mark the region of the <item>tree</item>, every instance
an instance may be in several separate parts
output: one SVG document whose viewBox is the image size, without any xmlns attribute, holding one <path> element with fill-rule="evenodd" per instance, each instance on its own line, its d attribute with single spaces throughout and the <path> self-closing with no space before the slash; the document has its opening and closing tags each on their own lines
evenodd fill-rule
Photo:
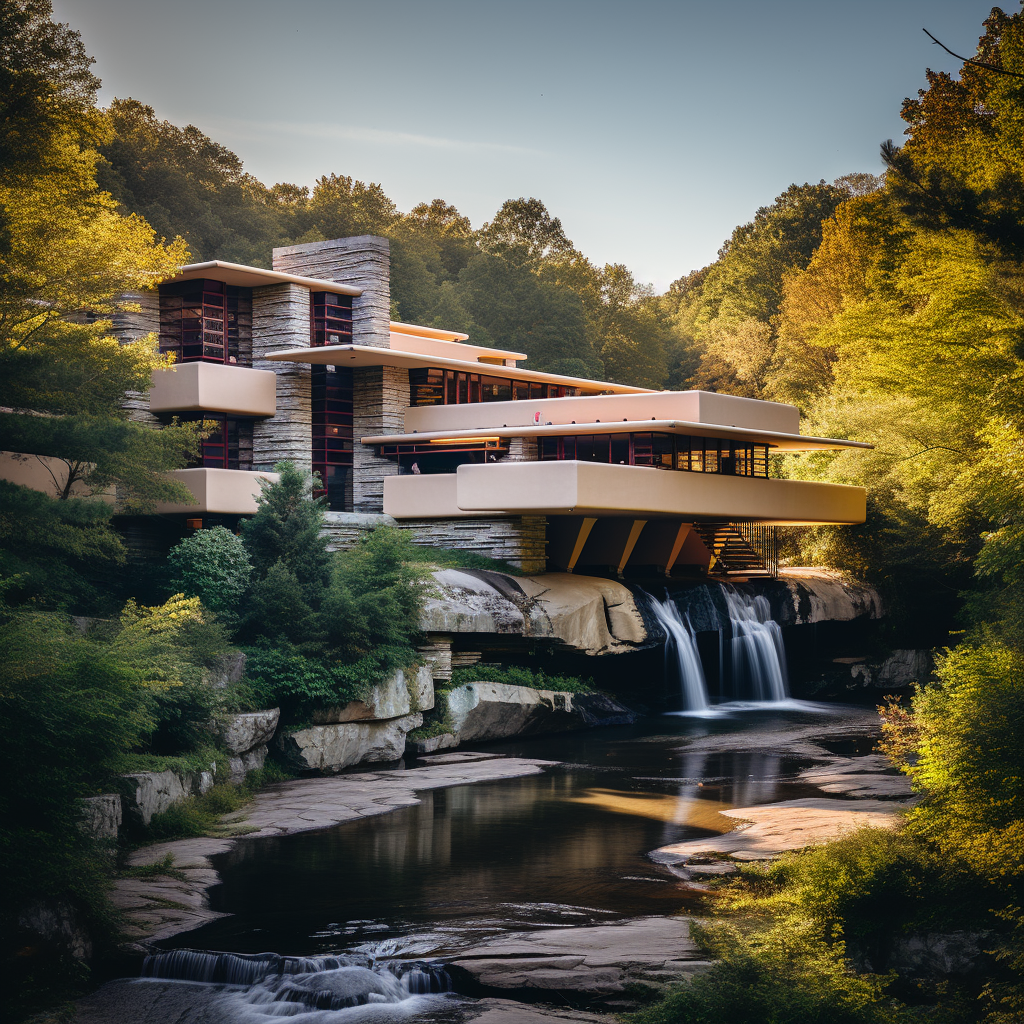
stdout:
<svg viewBox="0 0 1024 1024">
<path fill-rule="evenodd" d="M 330 581 L 331 558 L 326 539 L 322 534 L 324 522 L 324 502 L 322 498 L 312 498 L 316 479 L 291 462 L 282 462 L 274 466 L 280 480 L 262 485 L 256 514 L 244 522 L 242 536 L 257 581 L 267 578 L 273 568 L 279 565 L 293 577 L 306 602 L 313 607 L 318 606 L 321 594 Z"/>
<path fill-rule="evenodd" d="M 693 382 L 712 390 L 725 390 L 753 397 L 764 397 L 770 367 L 775 358 L 776 334 L 775 319 L 779 313 L 785 279 L 790 272 L 805 268 L 822 238 L 822 224 L 850 194 L 849 187 L 864 188 L 860 181 L 845 185 L 838 183 L 792 185 L 769 206 L 759 209 L 751 222 L 736 228 L 719 253 L 719 258 L 698 281 L 689 286 L 677 314 L 678 327 L 691 332 L 705 352 Z"/>
<path fill-rule="evenodd" d="M 121 295 L 154 285 L 188 257 L 184 243 L 163 244 L 141 217 L 122 214 L 96 183 L 97 152 L 90 146 L 106 137 L 104 119 L 92 105 L 97 84 L 77 33 L 49 21 L 50 4 L 36 0 L 5 3 L 0 14 L 9 33 L 0 45 L 0 77 L 13 86 L 7 112 L 20 162 L 0 179 L 0 206 L 5 234 L 0 250 L 0 404 L 6 448 L 24 455 L 55 458 L 54 498 L 67 502 L 80 484 L 92 492 L 118 486 L 124 510 L 146 509 L 159 499 L 182 499 L 185 490 L 165 477 L 166 470 L 183 466 L 198 447 L 195 428 L 176 426 L 156 433 L 131 422 L 122 404 L 125 390 L 148 391 L 152 369 L 162 364 L 153 336 L 125 346 L 109 335 L 110 321 L 124 304 Z M 96 543 L 103 516 L 69 505 L 45 508 L 43 520 L 64 525 L 55 531 L 60 543 L 42 545 L 43 561 L 28 572 L 27 590 L 54 602 L 82 588 L 83 579 L 71 568 L 71 587 L 46 588 L 57 580 L 52 560 L 62 549 L 78 564 L 82 550 L 120 554 L 118 542 Z M 37 525 L 20 518 L 41 503 L 6 488 L 2 494 L 6 559 L 28 568 L 33 553 L 19 549 L 20 539 L 37 533 Z M 35 123 L 29 115 L 41 105 L 47 108 Z"/>
<path fill-rule="evenodd" d="M 241 539 L 223 527 L 218 526 L 211 529 L 201 530 L 186 538 L 173 548 L 168 556 L 168 564 L 171 588 L 188 596 L 200 598 L 204 606 L 214 612 L 229 626 L 237 624 L 242 600 L 248 588 L 252 571 L 252 563 Z"/>
</svg>

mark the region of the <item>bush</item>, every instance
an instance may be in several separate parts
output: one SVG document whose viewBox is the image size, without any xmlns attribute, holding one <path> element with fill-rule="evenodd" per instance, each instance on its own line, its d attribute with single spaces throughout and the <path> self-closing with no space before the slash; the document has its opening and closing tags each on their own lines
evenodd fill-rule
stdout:
<svg viewBox="0 0 1024 1024">
<path fill-rule="evenodd" d="M 593 680 L 580 678 L 546 674 L 541 670 L 533 670 L 528 667 L 480 665 L 454 669 L 452 675 L 452 687 L 459 686 L 470 682 L 483 681 L 536 688 L 561 692 L 582 693 L 591 692 L 594 688 Z"/>
<path fill-rule="evenodd" d="M 211 529 L 198 531 L 178 544 L 168 555 L 169 580 L 173 588 L 189 597 L 198 597 L 205 607 L 217 614 L 226 625 L 233 627 L 238 624 L 240 604 L 248 588 L 252 572 L 252 564 L 247 550 L 241 539 L 223 527 L 218 526 Z"/>
<path fill-rule="evenodd" d="M 503 560 L 494 559 L 476 552 L 459 549 L 441 548 L 411 543 L 408 561 L 427 563 L 435 566 L 477 569 L 497 572 L 508 575 L 519 576 L 526 575 L 522 569 Z"/>
<path fill-rule="evenodd" d="M 5 972 L 14 965 L 31 971 L 31 962 L 14 956 L 18 948 L 35 942 L 19 931 L 18 916 L 30 906 L 68 907 L 100 952 L 116 938 L 116 922 L 106 899 L 109 870 L 107 850 L 80 829 L 80 797 L 94 794 L 115 770 L 122 752 L 140 743 L 153 724 L 132 668 L 82 637 L 66 617 L 45 613 L 14 613 L 0 610 L 0 720 L 3 724 L 3 742 L 0 746 L 0 773 L 7 783 L 0 789 L 0 872 L 5 893 L 0 905 L 0 956 Z"/>
<path fill-rule="evenodd" d="M 810 925 L 791 922 L 745 935 L 736 929 L 722 925 L 707 927 L 691 926 L 693 936 L 716 961 L 709 971 L 697 975 L 656 1005 L 626 1018 L 633 1024 L 884 1024 L 924 1019 L 884 997 L 883 979 L 851 973 L 846 963 L 842 943 L 826 944 Z"/>
<path fill-rule="evenodd" d="M 365 693 L 365 689 L 352 681 L 349 674 L 339 671 L 339 667 L 323 659 L 308 656 L 287 643 L 269 644 L 265 643 L 247 649 L 246 681 L 257 704 L 262 707 L 280 706 L 283 720 L 293 724 L 307 718 L 312 709 L 348 703 Z"/>
</svg>

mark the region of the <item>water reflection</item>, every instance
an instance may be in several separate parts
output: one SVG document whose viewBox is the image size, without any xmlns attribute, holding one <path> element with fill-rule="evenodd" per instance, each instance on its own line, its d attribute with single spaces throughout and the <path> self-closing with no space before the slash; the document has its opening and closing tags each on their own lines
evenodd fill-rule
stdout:
<svg viewBox="0 0 1024 1024">
<path fill-rule="evenodd" d="M 470 933 L 676 911 L 693 895 L 646 854 L 661 845 L 721 833 L 737 823 L 720 813 L 727 808 L 808 794 L 794 779 L 804 763 L 759 751 L 742 753 L 687 752 L 680 738 L 721 728 L 713 723 L 681 723 L 678 732 L 653 736 L 642 727 L 508 745 L 510 751 L 541 757 L 560 755 L 569 762 L 535 776 L 421 793 L 421 804 L 323 831 L 276 839 L 244 841 L 217 860 L 224 883 L 211 893 L 213 908 L 234 914 L 186 937 L 188 946 L 254 952 L 271 947 L 295 955 L 313 955 L 391 936 L 433 935 L 426 945 L 449 946 Z M 664 720 L 646 727 L 665 729 Z"/>
</svg>

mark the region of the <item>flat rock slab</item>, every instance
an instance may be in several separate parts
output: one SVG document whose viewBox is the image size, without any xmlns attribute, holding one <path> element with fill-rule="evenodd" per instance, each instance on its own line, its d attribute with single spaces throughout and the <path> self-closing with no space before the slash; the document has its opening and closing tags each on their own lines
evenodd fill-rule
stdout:
<svg viewBox="0 0 1024 1024">
<path fill-rule="evenodd" d="M 286 835 L 331 827 L 360 818 L 384 814 L 420 803 L 416 792 L 536 774 L 559 762 L 531 759 L 480 755 L 470 760 L 451 755 L 459 760 L 407 770 L 394 770 L 292 780 L 262 789 L 243 813 L 229 815 L 231 825 L 243 824 L 254 830 L 245 839 Z M 208 909 L 207 891 L 220 881 L 209 857 L 229 851 L 237 840 L 207 837 L 154 844 L 135 851 L 128 860 L 135 867 L 158 864 L 171 854 L 174 870 L 184 872 L 185 882 L 164 876 L 119 879 L 114 886 L 113 901 L 125 911 L 128 920 L 127 933 L 132 940 L 160 940 L 186 932 L 224 915 Z"/>
<path fill-rule="evenodd" d="M 880 716 L 872 709 L 845 707 L 840 709 L 832 708 L 822 712 L 819 721 L 797 724 L 781 722 L 745 731 L 711 734 L 692 739 L 679 748 L 687 752 L 738 752 L 753 751 L 794 756 L 816 760 L 831 760 L 835 755 L 822 744 L 837 740 L 864 740 L 881 736 Z M 648 741 L 660 741 L 664 737 L 647 737 Z"/>
<path fill-rule="evenodd" d="M 871 797 L 906 800 L 913 795 L 910 779 L 897 771 L 883 755 L 873 754 L 853 757 L 832 757 L 824 764 L 801 772 L 799 778 L 819 788 L 824 792 L 860 798 Z"/>
<path fill-rule="evenodd" d="M 744 822 L 737 829 L 719 836 L 673 844 L 655 850 L 651 856 L 655 861 L 668 864 L 684 862 L 690 858 L 726 854 L 737 860 L 757 860 L 770 859 L 782 853 L 828 842 L 864 826 L 893 828 L 909 805 L 890 800 L 840 800 L 824 798 L 805 798 L 772 804 L 726 810 L 721 813 Z"/>
<path fill-rule="evenodd" d="M 454 976 L 471 990 L 482 993 L 554 994 L 599 999 L 621 995 L 630 981 L 643 981 L 658 985 L 688 976 L 706 967 L 706 962 L 690 936 L 688 917 L 646 917 L 606 925 L 549 929 L 511 934 L 485 942 L 453 958 L 448 964 Z"/>
<path fill-rule="evenodd" d="M 477 761 L 504 759 L 507 755 L 496 753 L 465 751 L 459 751 L 450 753 L 419 756 L 417 760 L 422 765 L 445 765 L 467 763 Z"/>
</svg>

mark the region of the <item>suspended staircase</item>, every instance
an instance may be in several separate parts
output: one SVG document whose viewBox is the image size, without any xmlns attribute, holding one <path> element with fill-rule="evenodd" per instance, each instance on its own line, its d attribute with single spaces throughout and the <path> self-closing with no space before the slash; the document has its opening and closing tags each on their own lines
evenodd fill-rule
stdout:
<svg viewBox="0 0 1024 1024">
<path fill-rule="evenodd" d="M 701 522 L 693 524 L 693 529 L 713 557 L 708 572 L 715 575 L 761 575 L 778 576 L 778 535 L 775 527 L 756 524 L 739 524 L 724 522 Z"/>
</svg>

